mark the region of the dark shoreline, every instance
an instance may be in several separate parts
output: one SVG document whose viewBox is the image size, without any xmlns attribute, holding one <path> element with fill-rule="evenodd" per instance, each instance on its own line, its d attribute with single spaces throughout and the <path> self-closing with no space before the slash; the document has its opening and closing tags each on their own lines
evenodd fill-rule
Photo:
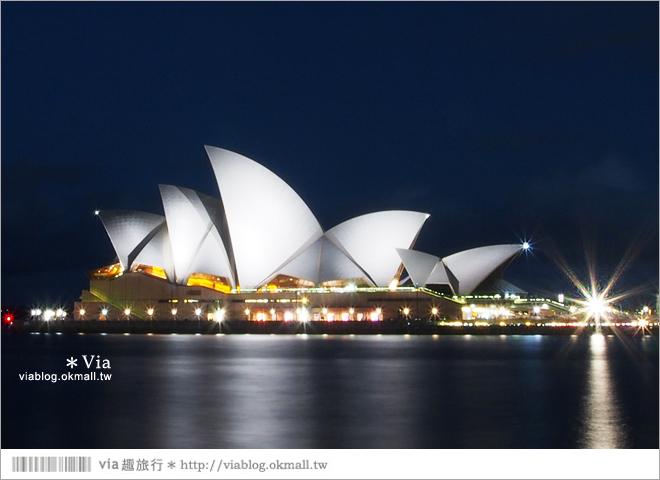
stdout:
<svg viewBox="0 0 660 480">
<path fill-rule="evenodd" d="M 584 332 L 595 332 L 595 327 L 563 327 L 515 325 L 464 326 L 462 327 L 401 321 L 365 322 L 286 322 L 274 321 L 260 322 L 240 320 L 226 320 L 221 323 L 206 321 L 187 320 L 177 321 L 77 321 L 64 320 L 47 322 L 41 321 L 17 321 L 3 329 L 9 332 L 24 333 L 103 334 L 270 334 L 290 335 L 303 334 L 317 335 L 321 334 L 336 335 L 376 335 L 380 334 L 395 335 L 409 334 L 414 335 L 572 335 Z M 603 327 L 599 330 L 604 334 L 649 335 L 658 337 L 658 327 L 654 326 L 642 333 L 638 327 Z"/>
</svg>

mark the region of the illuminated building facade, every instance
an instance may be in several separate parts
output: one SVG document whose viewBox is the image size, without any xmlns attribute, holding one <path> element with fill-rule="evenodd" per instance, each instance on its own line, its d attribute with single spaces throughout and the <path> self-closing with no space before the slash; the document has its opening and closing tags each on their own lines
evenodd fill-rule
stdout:
<svg viewBox="0 0 660 480">
<path fill-rule="evenodd" d="M 159 185 L 164 215 L 124 210 L 97 211 L 117 255 L 116 263 L 89 273 L 91 289 L 85 290 L 74 311 L 75 319 L 136 317 L 146 319 L 180 318 L 327 321 L 374 321 L 413 316 L 417 318 L 457 318 L 461 316 L 461 304 L 456 299 L 501 276 L 501 272 L 524 247 L 520 245 L 496 245 L 467 250 L 442 258 L 411 249 L 429 214 L 411 211 L 380 211 L 350 219 L 325 231 L 306 204 L 287 183 L 262 165 L 235 152 L 206 146 L 219 189 L 218 199 L 187 188 L 168 185 Z"/>
</svg>

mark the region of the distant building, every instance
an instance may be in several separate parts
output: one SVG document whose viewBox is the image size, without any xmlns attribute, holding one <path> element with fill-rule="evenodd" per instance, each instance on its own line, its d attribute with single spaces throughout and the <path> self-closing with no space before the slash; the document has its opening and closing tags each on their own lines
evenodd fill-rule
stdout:
<svg viewBox="0 0 660 480">
<path fill-rule="evenodd" d="M 377 321 L 403 317 L 435 319 L 462 318 L 463 297 L 477 291 L 525 293 L 501 279 L 502 271 L 524 249 L 522 245 L 494 245 L 467 250 L 442 258 L 411 249 L 429 214 L 411 211 L 380 211 L 350 219 L 325 231 L 306 204 L 289 185 L 265 167 L 234 152 L 206 146 L 221 197 L 215 198 L 187 188 L 168 185 L 159 185 L 165 215 L 125 210 L 97 211 L 117 254 L 116 263 L 90 272 L 90 289 L 84 291 L 74 310 L 74 319 L 114 319 L 128 316 L 146 319 L 198 318 L 217 320 L 224 318 L 259 320 Z"/>
</svg>

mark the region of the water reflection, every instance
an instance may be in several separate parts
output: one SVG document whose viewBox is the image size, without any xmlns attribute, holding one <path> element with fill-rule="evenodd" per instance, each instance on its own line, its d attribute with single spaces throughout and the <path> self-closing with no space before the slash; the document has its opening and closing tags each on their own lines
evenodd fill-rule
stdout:
<svg viewBox="0 0 660 480">
<path fill-rule="evenodd" d="M 474 336 L 407 337 L 399 336 L 137 336 L 59 336 L 32 335 L 2 340 L 2 446 L 8 448 L 427 448 L 658 448 L 658 339 L 627 339 L 594 337 Z M 25 382 L 18 377 L 26 372 L 49 372 L 64 359 L 92 352 L 112 360 L 112 382 Z"/>
<path fill-rule="evenodd" d="M 612 380 L 609 367 L 607 353 L 607 339 L 598 332 L 590 337 L 590 361 L 588 375 L 588 388 L 584 405 L 584 421 L 583 436 L 579 444 L 581 448 L 604 449 L 626 448 L 627 444 L 627 438 L 618 400 Z"/>
</svg>

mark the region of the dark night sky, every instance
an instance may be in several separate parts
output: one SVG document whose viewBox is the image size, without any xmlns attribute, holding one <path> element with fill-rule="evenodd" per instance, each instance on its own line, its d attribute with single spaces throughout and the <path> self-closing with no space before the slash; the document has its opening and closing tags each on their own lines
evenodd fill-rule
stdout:
<svg viewBox="0 0 660 480">
<path fill-rule="evenodd" d="M 654 300 L 658 287 L 658 39 L 658 3 L 238 3 L 2 3 L 2 302 L 36 304 L 47 301 L 74 302 L 89 282 L 83 272 L 112 263 L 115 254 L 94 209 L 126 208 L 163 214 L 157 184 L 169 183 L 217 195 L 217 187 L 203 145 L 223 147 L 257 160 L 285 180 L 301 195 L 326 229 L 355 215 L 386 209 L 409 209 L 431 213 L 415 248 L 441 257 L 471 247 L 532 239 L 534 254 L 515 260 L 505 278 L 537 293 L 570 292 L 569 283 L 554 261 L 558 253 L 582 275 L 586 268 L 585 248 L 596 254 L 599 275 L 607 276 L 630 248 L 634 254 L 619 288 L 647 287 L 639 301 Z"/>
</svg>

